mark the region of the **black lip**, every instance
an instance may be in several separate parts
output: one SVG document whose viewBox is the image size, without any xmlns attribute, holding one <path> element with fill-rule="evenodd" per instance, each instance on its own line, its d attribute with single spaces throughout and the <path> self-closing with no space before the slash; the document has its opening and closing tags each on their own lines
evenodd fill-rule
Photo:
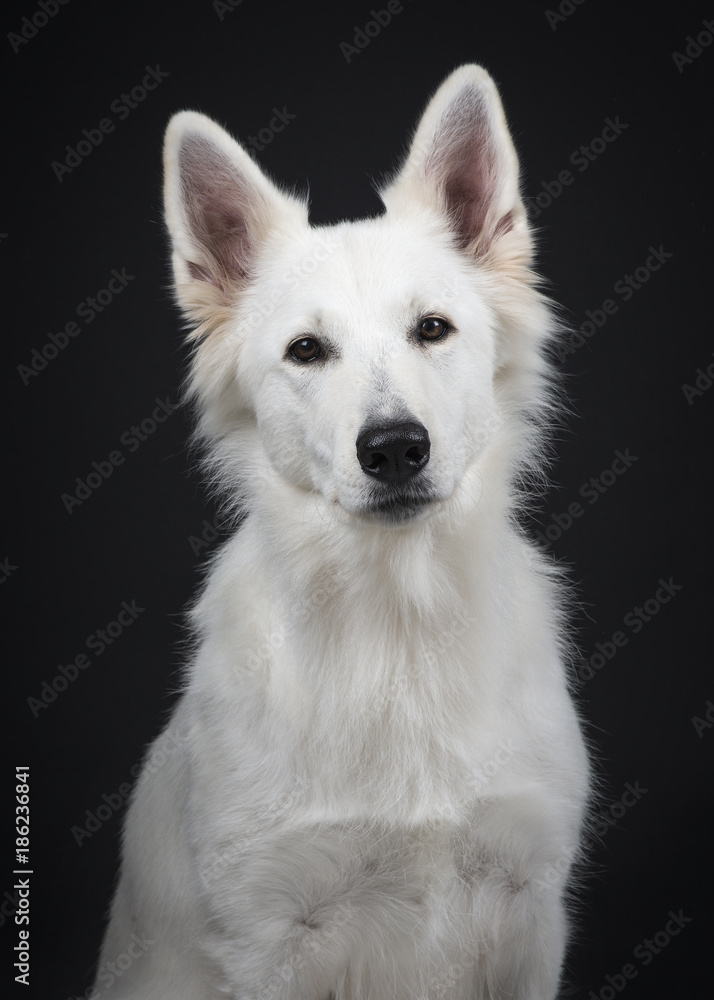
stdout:
<svg viewBox="0 0 714 1000">
<path fill-rule="evenodd" d="M 393 521 L 403 521 L 415 517 L 438 499 L 432 492 L 423 491 L 403 492 L 390 491 L 389 493 L 379 497 L 374 497 L 364 508 L 365 514 Z"/>
</svg>

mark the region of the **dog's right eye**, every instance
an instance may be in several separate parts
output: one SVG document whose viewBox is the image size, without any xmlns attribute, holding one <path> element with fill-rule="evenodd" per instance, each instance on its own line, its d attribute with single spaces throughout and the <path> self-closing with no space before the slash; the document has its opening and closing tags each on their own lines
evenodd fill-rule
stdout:
<svg viewBox="0 0 714 1000">
<path fill-rule="evenodd" d="M 432 316 L 422 320 L 418 329 L 418 335 L 420 340 L 428 342 L 444 339 L 450 328 L 448 323 L 442 318 L 436 316 Z"/>
<path fill-rule="evenodd" d="M 295 341 L 289 346 L 288 352 L 293 359 L 299 362 L 310 362 L 315 360 L 323 355 L 323 351 L 319 343 L 313 338 L 306 337 Z"/>
</svg>

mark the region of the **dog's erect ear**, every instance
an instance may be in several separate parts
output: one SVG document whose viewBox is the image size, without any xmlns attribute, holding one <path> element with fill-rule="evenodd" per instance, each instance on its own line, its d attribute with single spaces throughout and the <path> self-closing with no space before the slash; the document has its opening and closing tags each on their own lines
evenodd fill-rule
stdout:
<svg viewBox="0 0 714 1000">
<path fill-rule="evenodd" d="M 179 303 L 192 320 L 211 324 L 210 310 L 234 305 L 241 290 L 250 279 L 258 249 L 272 230 L 308 221 L 305 205 L 280 191 L 262 172 L 247 153 L 218 125 L 206 116 L 193 112 L 181 112 L 172 118 L 167 129 L 164 148 L 165 185 L 164 189 L 166 218 L 173 245 L 173 264 Z"/>
<path fill-rule="evenodd" d="M 435 208 L 446 216 L 460 246 L 475 254 L 486 253 L 496 237 L 515 228 L 525 228 L 525 210 L 519 194 L 518 162 L 495 84 L 486 71 L 477 65 L 465 65 L 453 72 L 440 87 L 427 106 L 414 137 L 406 162 L 395 178 L 381 194 L 388 211 L 398 213 L 413 211 L 415 207 Z"/>
</svg>

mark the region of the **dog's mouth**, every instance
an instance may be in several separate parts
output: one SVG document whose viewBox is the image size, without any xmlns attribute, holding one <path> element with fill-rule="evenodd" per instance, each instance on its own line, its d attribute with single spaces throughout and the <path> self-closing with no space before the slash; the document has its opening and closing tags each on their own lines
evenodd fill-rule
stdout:
<svg viewBox="0 0 714 1000">
<path fill-rule="evenodd" d="M 432 489 L 425 486 L 417 487 L 413 485 L 409 488 L 397 488 L 373 490 L 359 513 L 372 520 L 380 520 L 395 523 L 410 521 L 420 517 L 438 503 L 439 498 Z"/>
</svg>

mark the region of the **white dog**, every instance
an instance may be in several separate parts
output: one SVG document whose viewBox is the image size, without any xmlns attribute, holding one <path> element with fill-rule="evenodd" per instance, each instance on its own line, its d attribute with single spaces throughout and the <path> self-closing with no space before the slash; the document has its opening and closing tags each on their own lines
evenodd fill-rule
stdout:
<svg viewBox="0 0 714 1000">
<path fill-rule="evenodd" d="M 145 766 L 126 820 L 122 868 L 93 996 L 141 1000 L 437 1000 L 546 1000 L 556 995 L 568 930 L 564 894 L 578 848 L 589 783 L 586 753 L 562 666 L 562 586 L 516 522 L 530 479 L 543 467 L 543 425 L 553 401 L 543 349 L 556 326 L 530 269 L 532 244 L 519 186 L 518 164 L 494 83 L 480 66 L 462 66 L 447 79 L 426 108 L 405 164 L 382 194 L 386 212 L 374 218 L 313 229 L 303 202 L 273 186 L 247 153 L 215 123 L 195 112 L 174 116 L 166 136 L 166 208 L 179 302 L 192 326 L 195 347 L 190 388 L 214 472 L 246 520 L 215 560 L 193 617 L 198 640 L 182 699 Z"/>
</svg>

